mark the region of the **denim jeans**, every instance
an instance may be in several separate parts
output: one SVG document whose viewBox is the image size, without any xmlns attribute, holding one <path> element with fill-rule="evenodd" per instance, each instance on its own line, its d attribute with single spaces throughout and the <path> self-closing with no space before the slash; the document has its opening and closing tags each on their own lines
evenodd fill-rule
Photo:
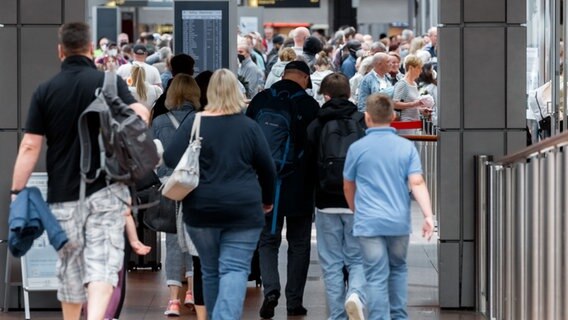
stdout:
<svg viewBox="0 0 568 320">
<path fill-rule="evenodd" d="M 178 242 L 178 235 L 176 234 L 166 233 L 166 254 L 165 265 L 167 284 L 168 286 L 172 285 L 175 286 L 182 287 L 182 275 L 185 275 L 185 278 L 193 276 L 193 270 L 192 266 L 193 264 L 191 255 L 187 252 L 182 252 Z"/>
<path fill-rule="evenodd" d="M 329 313 L 329 320 L 347 319 L 347 315 L 344 307 L 345 299 L 353 293 L 357 293 L 362 302 L 365 303 L 365 276 L 361 251 L 358 239 L 353 236 L 353 230 L 354 214 L 329 214 L 318 211 L 316 216 L 317 246 L 320 264 L 323 272 L 323 276 L 326 289 L 326 294 Z M 345 287 L 343 268 L 345 265 L 349 272 L 348 288 Z"/>
<path fill-rule="evenodd" d="M 406 261 L 409 242 L 409 235 L 399 236 L 358 237 L 363 255 L 365 273 L 367 284 L 367 308 L 369 312 L 368 319 L 379 320 L 399 320 L 408 319 L 407 308 L 407 278 L 408 270 Z"/>
<path fill-rule="evenodd" d="M 203 274 L 204 298 L 207 311 L 211 320 L 232 320 L 241 319 L 242 315 L 251 260 L 259 239 L 261 228 L 250 228 L 246 229 L 236 228 L 199 228 L 188 226 L 188 230 L 201 259 L 201 269 Z"/>
</svg>

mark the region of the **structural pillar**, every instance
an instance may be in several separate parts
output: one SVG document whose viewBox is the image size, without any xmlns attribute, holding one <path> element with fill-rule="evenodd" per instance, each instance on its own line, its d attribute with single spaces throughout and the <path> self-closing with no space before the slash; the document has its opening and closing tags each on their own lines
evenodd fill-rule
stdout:
<svg viewBox="0 0 568 320">
<path fill-rule="evenodd" d="M 492 155 L 497 157 L 519 150 L 525 146 L 526 136 L 526 26 L 526 0 L 439 0 L 439 47 L 438 51 L 439 71 L 439 122 L 440 126 L 438 171 L 440 212 L 439 221 L 439 295 L 441 308 L 475 308 L 475 240 L 476 230 L 474 156 L 480 154 Z"/>
</svg>

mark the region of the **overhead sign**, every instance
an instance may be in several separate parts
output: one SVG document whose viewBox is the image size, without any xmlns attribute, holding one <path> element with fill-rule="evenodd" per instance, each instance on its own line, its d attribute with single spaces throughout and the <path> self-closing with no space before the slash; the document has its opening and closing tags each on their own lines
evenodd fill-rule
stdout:
<svg viewBox="0 0 568 320">
<path fill-rule="evenodd" d="M 271 7 L 278 8 L 282 8 L 289 7 L 287 8 L 302 7 L 320 7 L 320 0 L 258 0 L 258 6 Z"/>
<path fill-rule="evenodd" d="M 175 42 L 174 48 L 176 53 L 182 52 L 191 55 L 195 60 L 195 72 L 198 73 L 207 70 L 214 71 L 220 68 L 229 68 L 230 53 L 235 55 L 236 49 L 230 48 L 229 41 L 230 34 L 229 29 L 229 3 L 221 1 L 177 1 L 174 3 L 175 21 L 175 30 L 174 34 Z"/>
</svg>

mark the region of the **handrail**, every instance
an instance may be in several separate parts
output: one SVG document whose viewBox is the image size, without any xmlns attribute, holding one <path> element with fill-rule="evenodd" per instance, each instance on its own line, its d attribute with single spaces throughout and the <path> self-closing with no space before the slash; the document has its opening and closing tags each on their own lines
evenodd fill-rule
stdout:
<svg viewBox="0 0 568 320">
<path fill-rule="evenodd" d="M 525 159 L 529 157 L 533 154 L 538 153 L 544 150 L 564 144 L 568 144 L 568 132 L 564 132 L 564 133 L 553 136 L 542 141 L 538 143 L 525 148 L 515 153 L 497 159 L 494 163 L 500 165 L 506 166 Z"/>
<path fill-rule="evenodd" d="M 438 140 L 438 136 L 436 135 L 399 135 L 402 137 L 412 141 L 418 141 L 433 142 L 437 142 Z"/>
</svg>

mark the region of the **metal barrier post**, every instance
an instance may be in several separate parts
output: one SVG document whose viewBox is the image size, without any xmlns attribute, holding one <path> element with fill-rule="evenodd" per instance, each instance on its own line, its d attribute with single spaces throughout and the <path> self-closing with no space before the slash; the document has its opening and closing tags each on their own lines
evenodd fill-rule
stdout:
<svg viewBox="0 0 568 320">
<path fill-rule="evenodd" d="M 492 160 L 491 156 L 484 155 L 476 156 L 476 168 L 477 186 L 476 190 L 477 208 L 476 250 L 477 256 L 476 271 L 476 287 L 477 311 L 483 313 L 487 313 L 488 293 L 487 277 L 488 269 L 488 252 L 490 252 L 488 245 L 488 209 L 489 175 L 488 171 L 490 165 L 488 162 Z"/>
<path fill-rule="evenodd" d="M 488 229 L 488 264 L 488 311 L 489 319 L 495 319 L 496 313 L 496 306 L 497 302 L 496 295 L 496 279 L 495 270 L 496 272 L 495 264 L 496 251 L 495 230 L 495 223 L 496 196 L 496 185 L 497 181 L 496 176 L 496 168 L 492 164 L 489 168 L 488 184 L 489 188 L 487 203 L 489 228 Z"/>
<path fill-rule="evenodd" d="M 515 206 L 516 218 L 514 227 L 516 231 L 514 241 L 516 244 L 515 249 L 515 257 L 514 264 L 516 267 L 514 281 L 515 308 L 514 312 L 516 319 L 521 320 L 527 319 L 527 289 L 526 280 L 528 275 L 527 270 L 528 261 L 527 260 L 528 239 L 527 226 L 530 225 L 529 215 L 527 213 L 527 205 L 528 189 L 526 177 L 527 165 L 524 163 L 520 163 L 515 166 L 516 174 L 516 180 L 514 184 L 516 196 Z"/>
<path fill-rule="evenodd" d="M 515 180 L 514 171 L 511 167 L 506 167 L 504 171 L 505 198 L 503 223 L 503 245 L 504 267 L 503 279 L 504 299 L 505 304 L 504 313 L 504 319 L 516 320 L 513 311 L 514 300 L 513 297 L 513 281 L 514 277 L 513 261 L 515 261 L 513 236 L 515 232 L 514 228 L 513 217 L 515 197 L 513 185 Z"/>
<path fill-rule="evenodd" d="M 568 235 L 566 231 L 568 228 L 568 197 L 566 196 L 568 191 L 567 185 L 568 177 L 568 151 L 565 145 L 560 153 L 561 173 L 558 174 L 561 185 L 560 191 L 563 196 L 560 197 L 561 204 L 560 205 L 560 211 L 562 214 L 561 218 L 562 220 L 561 227 L 564 232 L 561 232 L 562 237 L 560 243 L 562 247 L 562 257 L 563 275 L 561 284 L 562 290 L 561 294 L 562 300 L 562 307 L 560 315 L 561 319 L 567 319 L 568 315 L 568 272 L 566 268 L 568 265 Z"/>
<path fill-rule="evenodd" d="M 542 241 L 540 241 L 542 234 L 540 231 L 541 219 L 542 214 L 540 196 L 541 196 L 540 161 L 541 161 L 538 154 L 530 158 L 528 166 L 528 184 L 529 194 L 527 208 L 529 210 L 528 215 L 532 216 L 532 223 L 528 229 L 530 242 L 528 253 L 529 251 L 529 272 L 528 293 L 529 319 L 536 320 L 542 319 L 541 314 L 542 289 L 541 272 L 541 264 L 543 256 L 542 251 Z"/>
<path fill-rule="evenodd" d="M 543 199 L 545 199 L 543 215 L 542 221 L 544 222 L 544 226 L 543 230 L 545 247 L 545 264 L 544 273 L 545 286 L 544 319 L 558 319 L 555 310 L 555 282 L 559 278 L 556 278 L 555 258 L 556 254 L 555 245 L 555 171 L 555 155 L 553 150 L 545 154 L 543 165 L 544 182 L 543 184 L 545 193 Z"/>
</svg>

